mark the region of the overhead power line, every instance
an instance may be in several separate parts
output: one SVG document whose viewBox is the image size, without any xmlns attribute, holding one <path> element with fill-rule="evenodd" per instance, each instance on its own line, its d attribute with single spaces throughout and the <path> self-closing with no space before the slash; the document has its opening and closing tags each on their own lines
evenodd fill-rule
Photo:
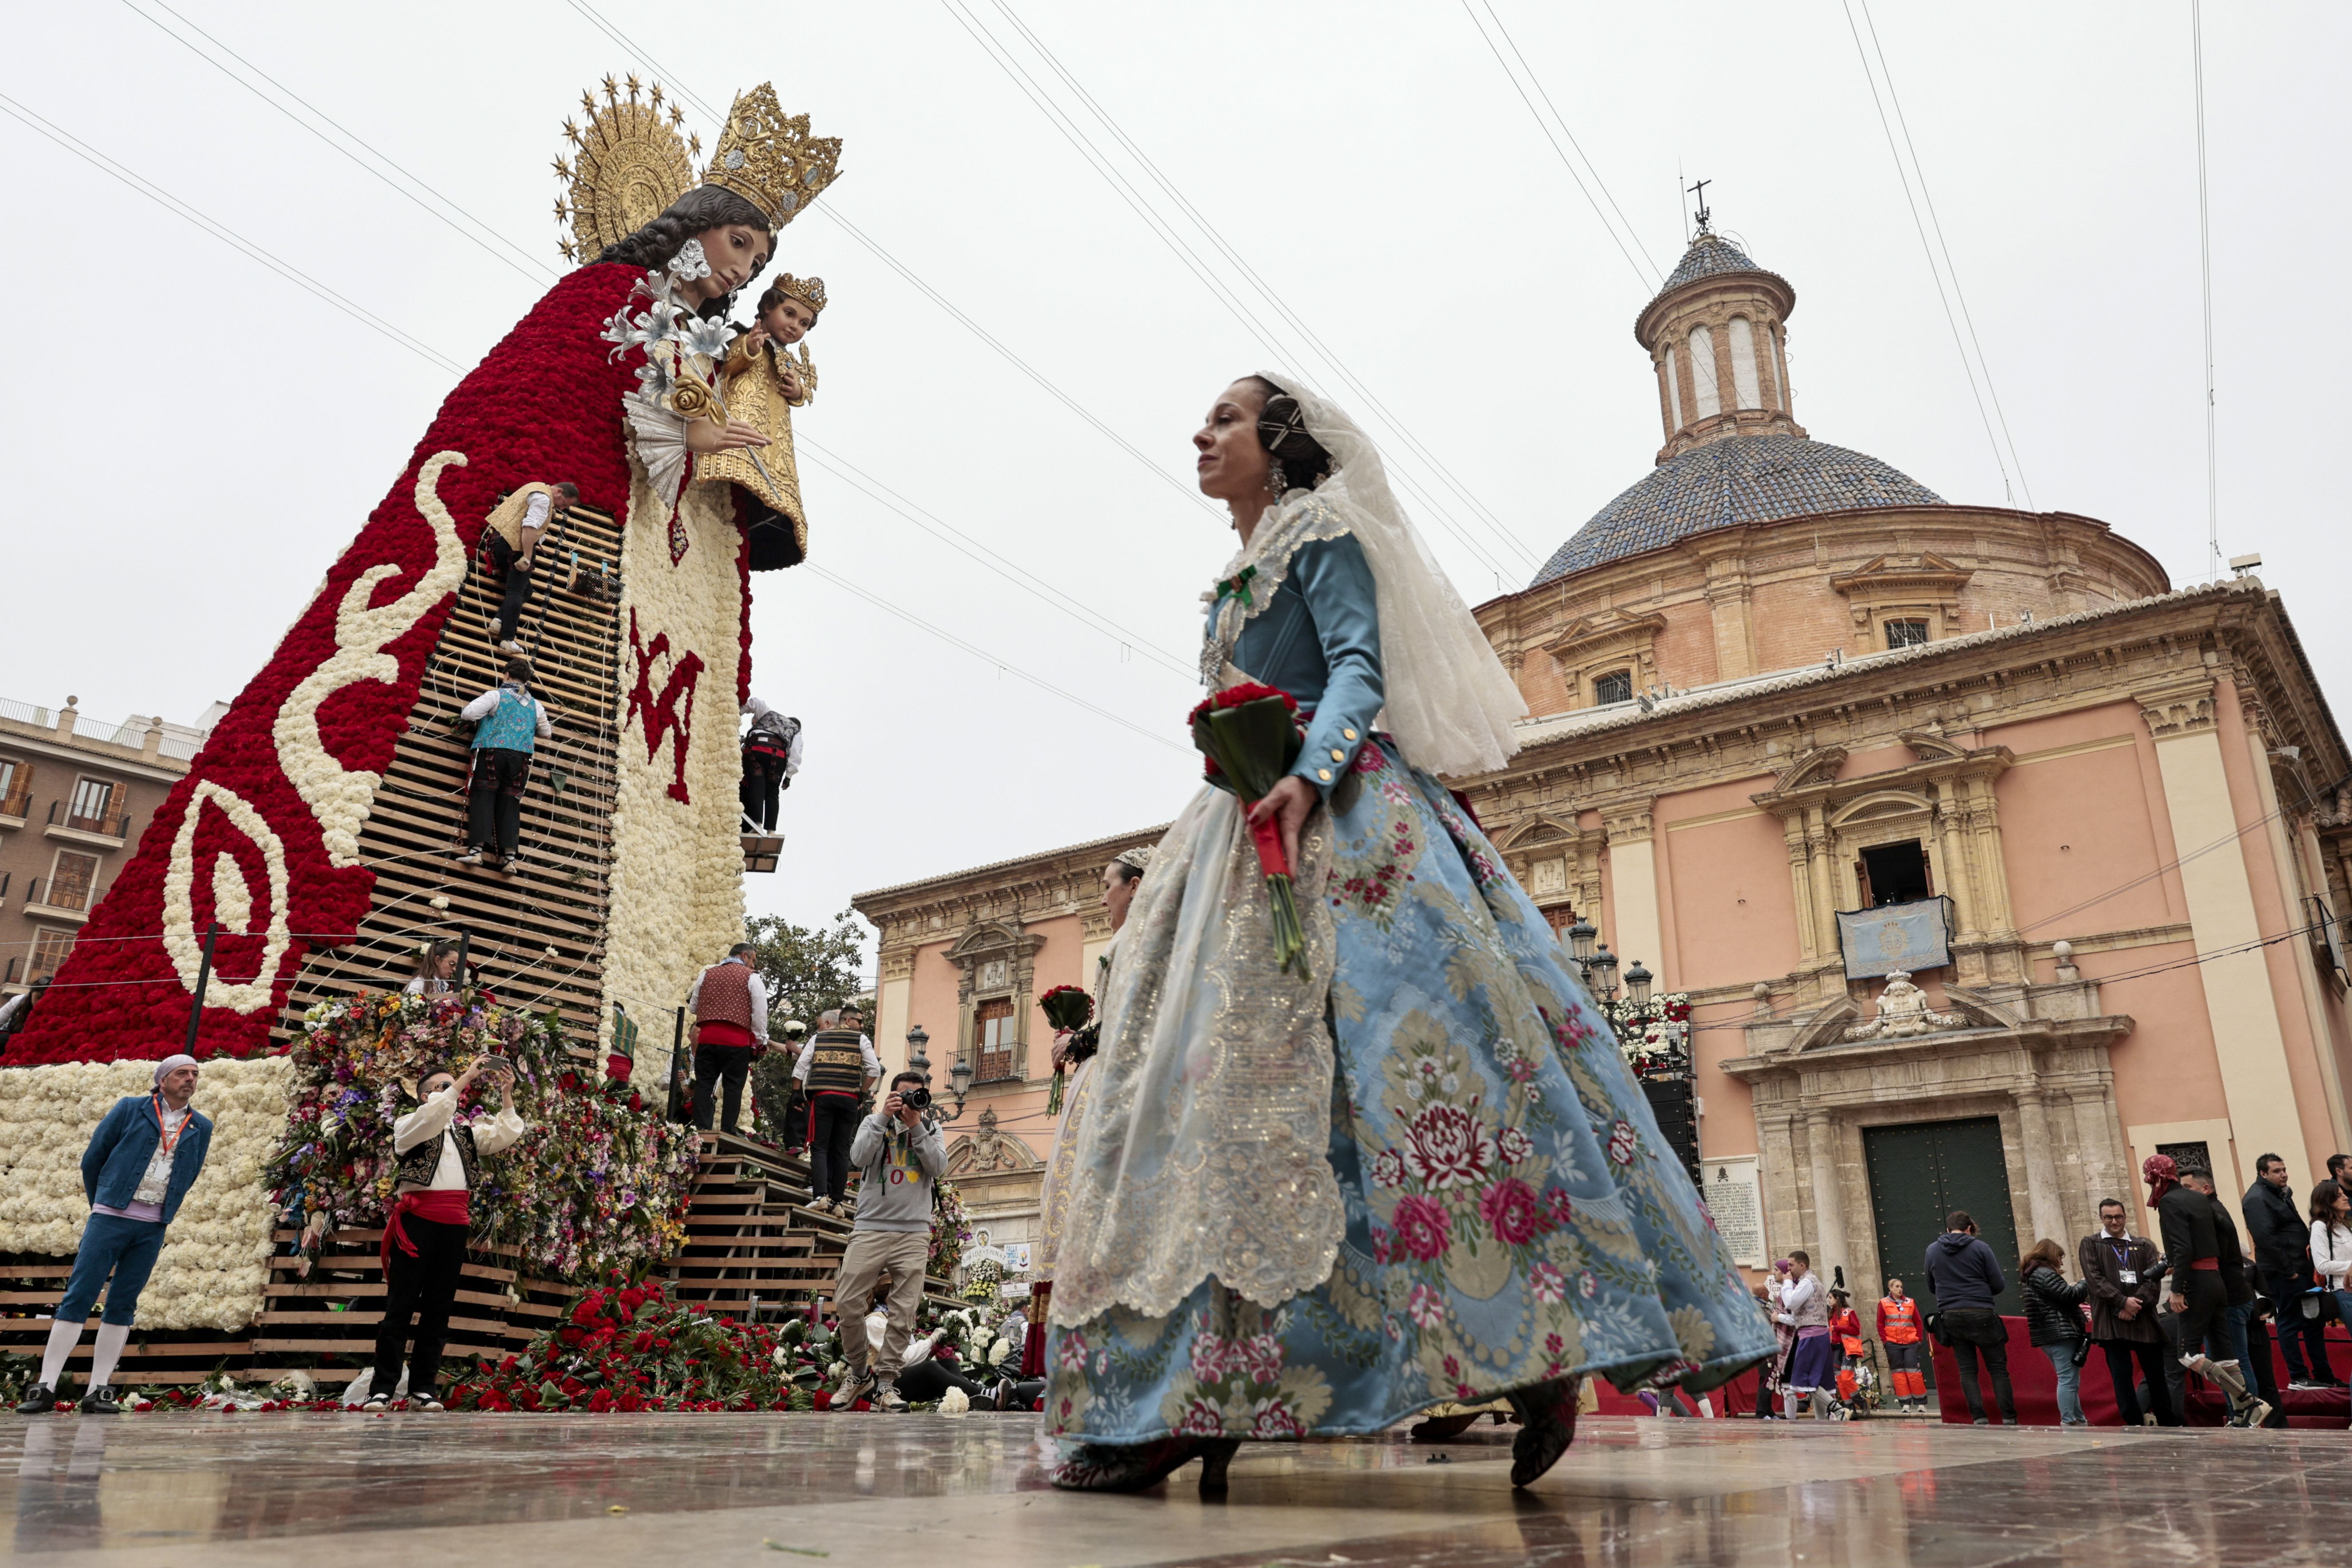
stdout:
<svg viewBox="0 0 2352 1568">
<path fill-rule="evenodd" d="M 920 507 L 872 475 L 802 433 L 794 432 L 794 446 L 844 481 L 1026 593 L 1094 631 L 1106 635 L 1190 680 L 1197 679 L 1198 666 L 1139 637 L 1135 633 L 1096 612 L 1083 601 L 1053 588 L 981 542 Z"/>
<path fill-rule="evenodd" d="M 463 376 L 467 368 L 254 243 L 124 168 L 5 94 L 0 94 L 0 111 L 9 114 L 131 188 L 221 239 L 247 256 L 449 374 Z M 1166 738 L 1051 682 L 1035 676 L 904 610 L 834 573 L 811 567 L 818 575 L 997 668 L 1073 704 L 1160 741 Z M 1121 642 L 1143 649 L 1150 645 L 1107 622 Z"/>
<path fill-rule="evenodd" d="M 1882 127 L 1958 355 L 2011 504 L 2021 491 L 2029 510 L 2034 503 L 1999 403 L 1990 367 L 1984 357 L 1927 187 L 1927 180 L 1904 119 L 1895 87 L 1878 41 L 1866 0 L 1859 0 L 1872 39 L 1866 47 L 1853 12 L 1857 0 L 1843 0 L 1845 14 Z M 1879 78 L 1885 78 L 1885 97 L 1880 97 Z M 1877 73 L 1871 70 L 1874 51 L 1877 58 Z M 1889 120 L 1887 103 L 1894 103 L 1894 120 Z M 1902 146 L 1897 148 L 1897 124 L 1901 126 Z M 1931 243 L 1928 229 L 1932 223 L 1936 236 Z M 1925 220 L 1920 213 L 1923 203 L 1927 209 Z M 2016 490 L 2011 489 L 2013 468 Z M 1903 154 L 1911 153 L 1907 168 Z"/>
<path fill-rule="evenodd" d="M 1550 122 L 1538 110 L 1519 76 L 1504 58 L 1468 0 L 1461 0 L 1463 8 L 1579 190 L 1645 289 L 1662 288 L 1665 275 L 1648 258 L 1633 227 L 1590 159 L 1576 140 L 1534 70 L 1488 0 L 1481 0 L 1486 16 L 1552 116 Z M 1598 187 L 1617 219 L 1613 224 L 1594 197 L 1593 188 Z M 1574 150 L 1583 170 L 1560 143 L 1563 137 Z M 1559 135 L 1552 132 L 1556 121 Z"/>
<path fill-rule="evenodd" d="M 452 374 L 464 374 L 464 367 L 329 286 L 134 173 L 5 94 L 0 94 L 0 110 L 121 183 L 203 230 L 411 353 Z"/>
<path fill-rule="evenodd" d="M 1192 748 L 1109 709 L 1104 708 L 1005 661 L 925 619 L 824 568 L 804 563 L 803 568 L 930 636 L 1056 697 L 1172 750 L 1188 752 Z"/>
<path fill-rule="evenodd" d="M 856 240 L 994 353 L 1188 500 L 1216 515 L 1223 515 L 1189 485 L 1111 427 L 1084 404 L 1065 391 L 938 290 L 845 216 L 837 196 L 829 194 L 825 201 L 811 209 Z M 567 0 L 573 9 L 629 56 L 659 75 L 679 95 L 715 122 L 723 125 L 726 112 L 713 106 L 583 0 Z"/>
<path fill-rule="evenodd" d="M 2190 0 L 2200 262 L 2200 277 L 2205 387 L 2204 410 L 2208 503 L 2208 575 L 2218 582 L 2223 569 L 2218 538 L 2218 479 L 2216 427 L 2216 390 L 2208 188 L 2208 172 L 2201 40 L 2201 0 Z"/>
<path fill-rule="evenodd" d="M 510 241 L 302 98 L 161 0 L 149 2 L 317 118 L 466 220 L 477 232 L 469 232 L 402 185 L 236 73 L 130 0 L 122 0 L 127 8 L 322 142 L 457 234 L 488 252 L 500 263 L 538 281 L 556 275 L 555 269 Z M 513 256 L 502 254 L 498 246 L 514 252 Z M 529 266 L 518 265 L 516 256 Z"/>
<path fill-rule="evenodd" d="M 1398 482 L 1488 570 L 1500 573 L 1487 549 L 1465 531 L 1443 500 L 1394 461 L 1401 455 L 1423 464 L 1475 514 L 1498 542 L 1532 566 L 1539 559 L 1412 430 L 1279 294 L 1184 194 L 1005 0 L 993 0 L 994 6 L 1070 94 L 1220 258 L 1330 372 L 1376 415 L 1395 439 L 1391 461 Z M 1282 362 L 1305 358 L 1284 341 L 1282 329 L 1267 322 L 1219 271 L 1219 262 L 1188 241 L 1149 194 L 1125 174 L 1111 157 L 962 0 L 941 0 L 950 15 L 1150 229 L 1263 347 Z"/>
</svg>

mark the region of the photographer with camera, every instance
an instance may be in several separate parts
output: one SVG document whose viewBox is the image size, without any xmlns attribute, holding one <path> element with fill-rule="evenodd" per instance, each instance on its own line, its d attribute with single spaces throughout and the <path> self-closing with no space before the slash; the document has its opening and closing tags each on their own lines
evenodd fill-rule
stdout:
<svg viewBox="0 0 2352 1568">
<path fill-rule="evenodd" d="M 928 1115 L 931 1097 L 925 1075 L 905 1070 L 893 1077 L 882 1106 L 857 1127 L 849 1156 L 863 1176 L 854 1230 L 835 1281 L 833 1302 L 848 1370 L 831 1399 L 833 1409 L 846 1409 L 861 1397 L 869 1397 L 876 1409 L 898 1413 L 908 1407 L 896 1384 L 919 1310 L 929 1257 L 936 1182 L 947 1164 L 943 1134 Z M 865 1314 L 879 1278 L 889 1277 L 888 1321 L 882 1345 L 870 1345 Z"/>
</svg>

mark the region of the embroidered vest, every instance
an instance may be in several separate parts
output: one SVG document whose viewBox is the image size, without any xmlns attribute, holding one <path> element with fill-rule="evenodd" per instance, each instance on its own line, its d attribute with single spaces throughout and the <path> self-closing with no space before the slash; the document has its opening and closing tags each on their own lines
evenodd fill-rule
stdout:
<svg viewBox="0 0 2352 1568">
<path fill-rule="evenodd" d="M 703 971 L 697 997 L 696 1015 L 699 1022 L 730 1024 L 750 1032 L 753 1028 L 749 985 L 752 972 L 743 964 L 730 960 Z"/>
<path fill-rule="evenodd" d="M 538 711 L 536 700 L 501 686 L 498 693 L 498 704 L 491 714 L 478 722 L 473 744 L 474 749 L 496 748 L 531 753 L 535 749 Z"/>
<path fill-rule="evenodd" d="M 430 1188 L 437 1173 L 444 1140 L 454 1139 L 459 1152 L 465 1182 L 469 1192 L 477 1185 L 478 1160 L 470 1127 L 456 1122 L 440 1138 L 423 1142 L 399 1155 L 396 1164 L 396 1183 Z"/>
<path fill-rule="evenodd" d="M 835 1093 L 863 1095 L 866 1077 L 858 1032 L 831 1028 L 812 1035 L 807 1047 L 812 1058 L 804 1087 L 809 1094 Z"/>
<path fill-rule="evenodd" d="M 520 487 L 512 492 L 485 520 L 485 531 L 496 533 L 519 551 L 522 543 L 521 531 L 533 495 L 545 494 L 550 498 L 550 519 L 551 522 L 558 499 L 548 483 L 532 482 Z"/>
</svg>

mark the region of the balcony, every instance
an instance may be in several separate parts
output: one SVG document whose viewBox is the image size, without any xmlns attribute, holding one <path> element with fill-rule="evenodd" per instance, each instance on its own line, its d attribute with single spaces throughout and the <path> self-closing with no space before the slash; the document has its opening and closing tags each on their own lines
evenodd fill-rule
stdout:
<svg viewBox="0 0 2352 1568">
<path fill-rule="evenodd" d="M 75 814 L 64 801 L 53 801 L 44 836 L 58 841 L 107 849 L 120 849 L 126 846 L 130 814 L 128 800 L 112 800 L 96 815 Z"/>
<path fill-rule="evenodd" d="M 90 886 L 69 881 L 60 886 L 55 878 L 46 882 L 37 877 L 28 883 L 26 900 L 21 911 L 26 919 L 53 921 L 78 927 L 86 922 L 97 899 Z"/>
</svg>

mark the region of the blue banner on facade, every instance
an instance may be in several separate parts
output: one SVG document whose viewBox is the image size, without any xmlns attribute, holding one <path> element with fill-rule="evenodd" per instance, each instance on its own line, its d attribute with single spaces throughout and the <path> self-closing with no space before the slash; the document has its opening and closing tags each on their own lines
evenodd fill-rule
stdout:
<svg viewBox="0 0 2352 1568">
<path fill-rule="evenodd" d="M 1849 979 L 1875 978 L 1898 971 L 1914 973 L 1950 964 L 1951 901 L 1948 896 L 1937 897 L 1861 910 L 1836 912 L 1845 973 Z"/>
</svg>

